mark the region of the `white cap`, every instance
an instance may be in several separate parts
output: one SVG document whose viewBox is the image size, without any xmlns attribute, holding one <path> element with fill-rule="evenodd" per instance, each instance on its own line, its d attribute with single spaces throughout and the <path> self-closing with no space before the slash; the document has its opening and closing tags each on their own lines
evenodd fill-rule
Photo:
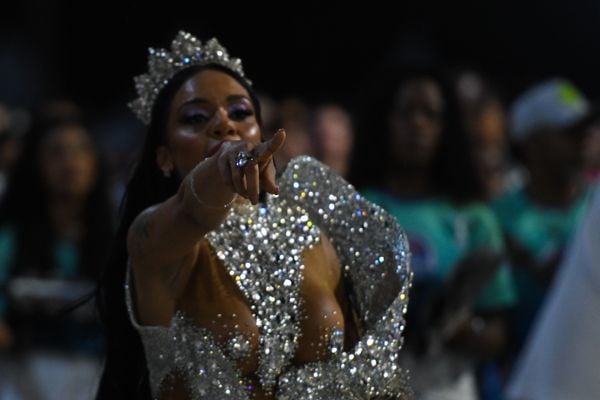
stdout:
<svg viewBox="0 0 600 400">
<path fill-rule="evenodd" d="M 570 82 L 561 78 L 556 78 L 537 85 L 529 89 L 514 102 L 509 115 L 509 134 L 512 139 L 518 141 L 526 138 L 538 130 L 544 128 L 565 128 L 573 125 L 589 115 L 591 107 L 588 101 L 578 89 Z"/>
</svg>

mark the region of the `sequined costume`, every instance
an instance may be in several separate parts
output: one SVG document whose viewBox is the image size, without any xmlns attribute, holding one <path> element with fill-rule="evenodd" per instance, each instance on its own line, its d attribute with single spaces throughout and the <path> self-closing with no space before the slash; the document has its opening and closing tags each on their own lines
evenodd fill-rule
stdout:
<svg viewBox="0 0 600 400">
<path fill-rule="evenodd" d="M 299 157 L 291 161 L 279 182 L 281 193 L 278 197 L 268 196 L 266 202 L 256 206 L 236 204 L 218 229 L 206 235 L 210 244 L 247 300 L 260 331 L 258 377 L 266 392 L 274 392 L 277 399 L 349 399 L 402 398 L 409 392 L 406 373 L 398 367 L 398 354 L 401 347 L 411 274 L 409 267 L 409 252 L 405 235 L 395 220 L 379 207 L 368 202 L 357 193 L 354 188 L 319 162 L 309 157 Z M 126 284 L 127 303 L 132 321 L 143 341 L 150 376 L 151 392 L 158 399 L 161 382 L 171 373 L 177 373 L 184 381 L 192 399 L 252 399 L 252 389 L 237 369 L 236 360 L 243 357 L 249 343 L 242 337 L 233 337 L 226 346 L 218 345 L 209 332 L 194 323 L 180 311 L 176 312 L 169 327 L 142 327 L 135 321 L 128 284 Z M 364 326 L 364 333 L 351 351 L 343 351 L 343 331 L 332 331 L 327 350 L 330 355 L 327 360 L 300 365 L 292 365 L 300 333 L 299 323 L 302 312 L 302 301 L 299 290 L 303 278 L 302 251 L 319 242 L 322 229 L 335 248 L 346 276 L 350 301 Z"/>
</svg>

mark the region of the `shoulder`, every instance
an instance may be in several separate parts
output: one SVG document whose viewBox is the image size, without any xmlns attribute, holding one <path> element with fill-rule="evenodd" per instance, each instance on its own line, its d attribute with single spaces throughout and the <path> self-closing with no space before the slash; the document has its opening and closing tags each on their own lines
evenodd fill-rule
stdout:
<svg viewBox="0 0 600 400">
<path fill-rule="evenodd" d="M 157 206 L 151 206 L 142 211 L 134 220 L 128 229 L 127 238 L 127 247 L 129 256 L 134 258 L 139 256 L 141 253 L 141 246 L 144 239 L 148 239 L 150 234 L 152 218 L 156 210 Z"/>
</svg>

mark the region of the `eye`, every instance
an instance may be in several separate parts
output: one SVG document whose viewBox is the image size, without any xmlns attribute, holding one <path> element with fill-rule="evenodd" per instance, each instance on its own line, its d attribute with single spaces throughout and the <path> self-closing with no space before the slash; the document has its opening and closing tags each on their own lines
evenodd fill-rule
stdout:
<svg viewBox="0 0 600 400">
<path fill-rule="evenodd" d="M 185 125 L 193 125 L 204 124 L 209 121 L 209 118 L 207 114 L 201 113 L 195 112 L 197 113 L 186 114 L 188 115 L 183 115 L 181 119 L 180 120 L 181 123 Z"/>
<path fill-rule="evenodd" d="M 248 105 L 244 103 L 236 104 L 230 106 L 229 111 L 229 118 L 236 121 L 242 121 L 251 116 L 255 114 L 253 111 Z"/>
</svg>

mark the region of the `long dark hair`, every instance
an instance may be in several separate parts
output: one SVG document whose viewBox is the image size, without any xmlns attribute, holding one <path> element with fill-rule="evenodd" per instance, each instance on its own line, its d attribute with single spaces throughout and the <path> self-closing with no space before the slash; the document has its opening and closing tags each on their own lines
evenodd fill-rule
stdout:
<svg viewBox="0 0 600 400">
<path fill-rule="evenodd" d="M 215 69 L 228 74 L 238 81 L 248 92 L 255 108 L 257 121 L 261 125 L 259 102 L 254 91 L 242 77 L 230 70 L 218 65 L 207 65 L 188 68 L 176 74 L 160 92 L 153 107 L 151 120 L 140 156 L 127 186 L 120 210 L 120 221 L 112 254 L 99 284 L 97 295 L 97 307 L 107 342 L 105 365 L 96 399 L 147 399 L 151 398 L 148 377 L 148 373 L 141 340 L 130 321 L 126 307 L 124 289 L 127 259 L 126 236 L 132 222 L 139 213 L 150 206 L 163 202 L 177 192 L 181 178 L 174 174 L 169 178 L 164 177 L 156 162 L 156 149 L 166 142 L 166 129 L 170 105 L 179 88 L 190 78 L 204 69 Z"/>
<path fill-rule="evenodd" d="M 51 221 L 48 208 L 49 200 L 48 192 L 43 183 L 40 159 L 40 150 L 45 137 L 61 127 L 74 125 L 85 128 L 85 124 L 78 110 L 67 103 L 54 108 L 49 107 L 38 112 L 29 131 L 25 136 L 22 151 L 12 173 L 8 187 L 0 207 L 0 225 L 9 225 L 16 230 L 17 246 L 13 274 L 25 272 L 43 277 L 55 272 L 53 249 L 55 244 L 56 233 L 54 225 Z M 80 245 L 79 274 L 93 281 L 98 278 L 106 261 L 105 255 L 108 253 L 113 232 L 112 225 L 113 217 L 108 188 L 107 174 L 104 162 L 97 147 L 95 147 L 97 169 L 96 178 L 86 199 L 82 216 L 85 232 Z"/>
<path fill-rule="evenodd" d="M 461 119 L 458 98 L 444 73 L 432 68 L 417 67 L 387 70 L 378 75 L 379 84 L 374 87 L 375 92 L 364 94 L 364 113 L 359 125 L 359 134 L 355 148 L 363 150 L 355 153 L 351 178 L 359 186 L 384 186 L 384 179 L 393 166 L 390 155 L 388 117 L 392 111 L 396 94 L 408 81 L 415 79 L 425 79 L 433 81 L 440 89 L 444 102 L 444 108 L 442 124 L 443 128 L 433 160 L 432 174 L 430 178 L 436 195 L 443 196 L 455 203 L 460 204 L 481 200 L 485 197 L 483 182 L 476 169 L 476 164 L 467 133 Z"/>
</svg>

